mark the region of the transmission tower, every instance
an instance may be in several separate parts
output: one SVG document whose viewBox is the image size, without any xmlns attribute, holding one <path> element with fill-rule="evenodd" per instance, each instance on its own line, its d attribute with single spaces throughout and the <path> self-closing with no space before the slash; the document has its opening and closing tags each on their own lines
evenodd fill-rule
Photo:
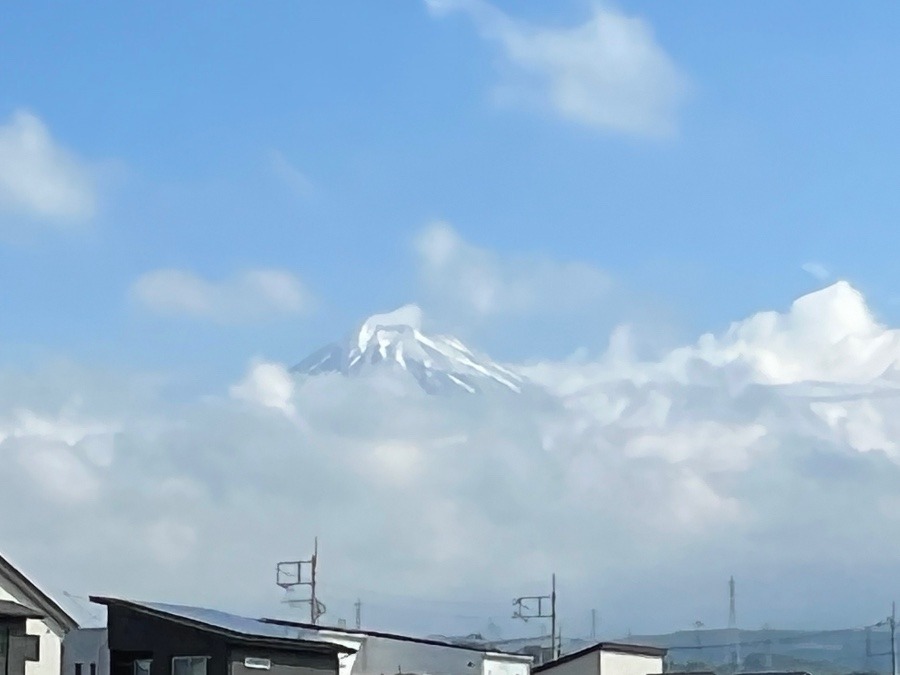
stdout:
<svg viewBox="0 0 900 675">
<path fill-rule="evenodd" d="M 729 620 L 728 627 L 732 629 L 736 628 L 737 624 L 736 617 L 735 588 L 735 581 L 733 575 L 729 581 L 729 596 L 730 600 L 729 611 Z"/>
<path fill-rule="evenodd" d="M 317 568 L 318 556 L 317 537 L 314 541 L 314 551 L 312 557 L 307 560 L 284 561 L 277 563 L 276 574 L 276 584 L 286 591 L 285 603 L 294 606 L 309 604 L 310 610 L 310 623 L 316 626 L 320 617 L 326 613 L 326 607 L 317 597 Z M 295 589 L 307 585 L 311 590 L 308 598 L 296 598 L 292 595 Z"/>
<path fill-rule="evenodd" d="M 732 575 L 729 580 L 729 622 L 728 626 L 731 634 L 731 662 L 732 668 L 736 671 L 738 668 L 740 660 L 740 646 L 739 631 L 737 630 L 735 580 Z"/>
</svg>

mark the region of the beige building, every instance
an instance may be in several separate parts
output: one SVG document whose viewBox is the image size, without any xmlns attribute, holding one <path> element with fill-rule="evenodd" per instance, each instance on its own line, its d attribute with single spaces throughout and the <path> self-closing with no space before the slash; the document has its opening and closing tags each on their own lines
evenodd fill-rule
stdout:
<svg viewBox="0 0 900 675">
<path fill-rule="evenodd" d="M 617 643 L 602 642 L 535 667 L 531 670 L 534 674 L 551 675 L 657 675 L 664 672 L 663 666 L 666 650 L 654 647 Z"/>
</svg>

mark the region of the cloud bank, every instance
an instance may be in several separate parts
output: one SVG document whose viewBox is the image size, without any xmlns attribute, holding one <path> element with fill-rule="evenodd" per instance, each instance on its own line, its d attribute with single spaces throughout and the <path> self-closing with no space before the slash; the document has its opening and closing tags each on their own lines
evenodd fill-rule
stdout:
<svg viewBox="0 0 900 675">
<path fill-rule="evenodd" d="M 484 0 L 426 0 L 427 7 L 437 16 L 460 10 L 471 18 L 482 37 L 500 47 L 507 76 L 496 92 L 499 98 L 512 102 L 538 105 L 551 110 L 563 118 L 591 128 L 630 135 L 655 137 L 672 135 L 677 129 L 677 113 L 689 89 L 688 80 L 658 43 L 649 25 L 643 20 L 603 5 L 595 6 L 590 17 L 582 25 L 566 28 L 536 26 L 511 18 Z"/>
<path fill-rule="evenodd" d="M 297 380 L 278 363 L 254 362 L 229 390 L 186 402 L 140 377 L 113 377 L 78 367 L 0 376 L 0 459 L 6 475 L 0 510 L 18 517 L 0 519 L 2 547 L 41 579 L 76 592 L 104 592 L 217 606 L 256 613 L 283 613 L 272 577 L 274 562 L 307 554 L 314 535 L 322 544 L 322 592 L 331 620 L 349 616 L 355 597 L 363 597 L 372 626 L 422 632 L 478 630 L 491 615 L 509 635 L 516 629 L 503 622 L 511 596 L 543 591 L 550 572 L 559 574 L 563 617 L 574 634 L 591 607 L 601 606 L 610 634 L 688 627 L 698 618 L 713 626 L 727 619 L 724 582 L 735 573 L 750 605 L 741 615 L 750 624 L 848 625 L 881 616 L 882 591 L 873 597 L 870 584 L 895 589 L 891 568 L 900 563 L 900 380 L 900 331 L 880 324 L 859 292 L 843 282 L 798 299 L 784 312 L 762 312 L 646 362 L 632 356 L 624 331 L 614 337 L 610 351 L 597 361 L 532 363 L 519 369 L 544 388 L 518 397 L 426 396 L 413 382 L 380 374 L 354 380 L 330 375 Z"/>
</svg>

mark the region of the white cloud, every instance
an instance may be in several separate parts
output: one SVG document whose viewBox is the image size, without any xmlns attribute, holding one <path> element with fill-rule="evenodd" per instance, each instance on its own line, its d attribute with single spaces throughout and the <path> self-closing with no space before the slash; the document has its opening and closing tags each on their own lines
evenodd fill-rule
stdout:
<svg viewBox="0 0 900 675">
<path fill-rule="evenodd" d="M 676 628 L 687 614 L 708 621 L 698 587 L 716 599 L 728 574 L 738 571 L 743 588 L 771 586 L 769 614 L 746 616 L 747 622 L 822 620 L 839 623 L 845 613 L 868 611 L 872 579 L 884 580 L 900 561 L 900 451 L 900 382 L 892 365 L 900 360 L 899 332 L 876 321 L 859 292 L 842 283 L 799 299 L 784 312 L 761 312 L 694 343 L 641 362 L 627 347 L 627 333 L 619 331 L 609 354 L 595 362 L 547 363 L 524 370 L 557 394 L 436 398 L 400 384 L 392 391 L 374 380 L 330 376 L 296 379 L 279 364 L 258 362 L 226 394 L 179 402 L 170 390 L 147 393 L 141 377 L 113 379 L 84 370 L 60 376 L 58 369 L 15 376 L 0 371 L 0 461 L 6 481 L 0 493 L 0 512 L 20 514 L 0 521 L 1 545 L 37 577 L 81 594 L 98 590 L 269 614 L 278 612 L 280 597 L 270 575 L 275 560 L 305 555 L 314 536 L 320 536 L 323 588 L 330 619 L 345 618 L 358 594 L 371 613 L 382 612 L 381 628 L 468 633 L 482 625 L 436 602 L 412 617 L 378 593 L 440 599 L 460 593 L 486 598 L 473 614 L 498 617 L 512 598 L 555 570 L 560 576 L 567 616 L 583 615 L 594 602 L 606 606 L 610 631 Z M 853 608 L 829 594 L 836 570 L 856 590 Z M 805 591 L 821 597 L 814 608 L 796 601 L 793 590 L 801 566 Z M 678 587 L 661 592 L 660 578 Z"/>
<path fill-rule="evenodd" d="M 5 124 L 0 124 L 0 213 L 61 225 L 83 222 L 93 217 L 97 209 L 97 198 L 95 182 L 88 167 L 56 142 L 42 121 L 36 115 L 24 110 L 17 110 Z"/>
<path fill-rule="evenodd" d="M 294 380 L 289 371 L 280 364 L 265 362 L 261 362 L 254 365 L 247 374 L 244 380 L 230 388 L 229 393 L 235 399 L 279 410 L 289 416 L 294 416 L 295 410 L 292 401 L 295 388 Z"/>
<path fill-rule="evenodd" d="M 513 19 L 483 0 L 426 0 L 427 5 L 436 16 L 457 10 L 467 12 L 483 37 L 500 46 L 510 75 L 499 90 L 499 96 L 516 101 L 535 102 L 548 107 L 564 118 L 598 129 L 640 136 L 667 136 L 677 129 L 677 113 L 689 87 L 687 78 L 657 42 L 649 25 L 642 19 L 603 5 L 595 6 L 590 18 L 583 24 L 568 28 L 537 26 Z"/>
<path fill-rule="evenodd" d="M 826 281 L 831 277 L 831 273 L 829 269 L 821 263 L 811 261 L 804 263 L 801 267 L 801 269 L 819 281 Z"/>
<path fill-rule="evenodd" d="M 269 318 L 280 315 L 301 314 L 310 311 L 313 305 L 312 296 L 299 279 L 289 272 L 275 269 L 259 269 L 244 271 L 229 279 L 213 281 L 202 278 L 189 271 L 174 269 L 161 269 L 144 274 L 132 286 L 131 295 L 140 305 L 157 314 L 171 316 L 181 316 L 210 320 L 222 323 L 238 323 Z"/>
<path fill-rule="evenodd" d="M 581 262 L 562 262 L 542 257 L 513 256 L 503 257 L 468 243 L 447 223 L 437 222 L 429 225 L 419 232 L 414 243 L 421 278 L 427 291 L 434 295 L 441 303 L 477 316 L 508 315 L 526 315 L 538 312 L 555 313 L 583 309 L 602 300 L 611 286 L 609 277 L 601 270 Z"/>
</svg>

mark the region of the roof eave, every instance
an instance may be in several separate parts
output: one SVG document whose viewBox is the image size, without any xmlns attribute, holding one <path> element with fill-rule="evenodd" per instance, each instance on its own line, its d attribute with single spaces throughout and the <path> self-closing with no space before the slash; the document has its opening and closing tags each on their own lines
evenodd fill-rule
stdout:
<svg viewBox="0 0 900 675">
<path fill-rule="evenodd" d="M 44 611 L 46 615 L 40 620 L 48 621 L 56 624 L 63 635 L 79 627 L 77 621 L 70 615 L 55 601 L 18 569 L 0 554 L 0 576 L 5 576 L 28 600 L 31 604 L 36 605 L 38 609 Z"/>
</svg>

